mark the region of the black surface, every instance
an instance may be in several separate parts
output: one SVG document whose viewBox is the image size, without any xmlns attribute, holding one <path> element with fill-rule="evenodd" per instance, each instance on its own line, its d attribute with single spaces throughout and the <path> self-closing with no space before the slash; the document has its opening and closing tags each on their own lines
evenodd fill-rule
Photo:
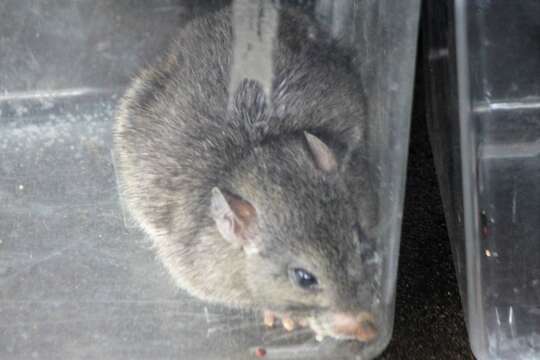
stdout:
<svg viewBox="0 0 540 360">
<path fill-rule="evenodd" d="M 422 62 L 419 55 L 416 76 L 409 155 L 405 204 L 399 266 L 395 325 L 393 337 L 389 347 L 379 359 L 473 359 L 469 346 L 452 258 L 444 214 L 427 133 Z"/>
</svg>

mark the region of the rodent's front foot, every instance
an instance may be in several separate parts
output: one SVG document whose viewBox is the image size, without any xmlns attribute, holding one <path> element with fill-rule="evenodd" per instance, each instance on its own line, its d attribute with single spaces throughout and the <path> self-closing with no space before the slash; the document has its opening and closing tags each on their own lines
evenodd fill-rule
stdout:
<svg viewBox="0 0 540 360">
<path fill-rule="evenodd" d="M 265 326 L 272 328 L 275 324 L 277 319 L 281 319 L 281 322 L 285 330 L 289 331 L 293 331 L 297 326 L 304 327 L 308 325 L 308 319 L 299 319 L 295 320 L 288 314 L 278 314 L 269 310 L 265 310 L 263 314 L 264 322 Z"/>
</svg>

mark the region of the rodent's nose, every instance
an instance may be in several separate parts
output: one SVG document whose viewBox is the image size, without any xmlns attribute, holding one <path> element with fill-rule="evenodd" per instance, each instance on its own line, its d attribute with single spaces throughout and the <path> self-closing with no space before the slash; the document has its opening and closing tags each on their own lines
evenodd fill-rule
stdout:
<svg viewBox="0 0 540 360">
<path fill-rule="evenodd" d="M 378 334 L 378 331 L 373 316 L 365 311 L 357 314 L 341 313 L 336 313 L 333 317 L 332 327 L 336 334 L 354 338 L 363 342 L 368 342 L 376 338 Z"/>
</svg>

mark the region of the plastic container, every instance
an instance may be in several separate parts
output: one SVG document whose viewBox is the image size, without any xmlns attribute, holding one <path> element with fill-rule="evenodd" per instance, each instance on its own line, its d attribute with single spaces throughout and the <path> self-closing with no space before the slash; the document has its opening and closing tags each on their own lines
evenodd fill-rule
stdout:
<svg viewBox="0 0 540 360">
<path fill-rule="evenodd" d="M 502 1 L 457 1 L 425 2 L 425 54 L 430 105 L 429 121 L 431 137 L 461 291 L 472 349 L 478 359 L 536 359 L 540 357 L 540 220 L 540 55 L 538 48 L 540 17 L 540 4 L 534 0 L 514 2 Z"/>
<path fill-rule="evenodd" d="M 373 315 L 378 334 L 371 342 L 336 340 L 328 336 L 319 343 L 310 327 L 288 333 L 280 326 L 266 329 L 259 309 L 234 309 L 224 305 L 205 303 L 176 286 L 154 250 L 154 239 L 143 232 L 122 208 L 111 154 L 112 129 L 116 106 L 134 74 L 164 52 L 177 30 L 193 19 L 212 13 L 223 5 L 220 1 L 195 2 L 161 1 L 108 1 L 75 2 L 8 0 L 0 3 L 0 236 L 0 358 L 13 359 L 127 358 L 134 359 L 252 359 L 260 356 L 270 359 L 369 359 L 380 353 L 391 339 L 397 266 L 403 201 L 419 7 L 419 0 L 339 1 L 281 1 L 280 7 L 294 7 L 310 16 L 353 57 L 353 68 L 361 80 L 369 123 L 365 157 L 372 166 L 369 175 L 376 179 L 375 200 L 370 206 L 377 221 L 364 231 L 369 240 L 357 269 L 371 269 L 365 282 L 368 299 L 365 306 Z M 266 91 L 271 91 L 272 69 L 272 32 L 279 28 L 279 10 L 269 2 L 237 1 L 233 25 L 237 34 L 231 71 L 233 82 L 248 77 L 259 82 Z M 263 15 L 252 10 L 264 9 Z"/>
</svg>

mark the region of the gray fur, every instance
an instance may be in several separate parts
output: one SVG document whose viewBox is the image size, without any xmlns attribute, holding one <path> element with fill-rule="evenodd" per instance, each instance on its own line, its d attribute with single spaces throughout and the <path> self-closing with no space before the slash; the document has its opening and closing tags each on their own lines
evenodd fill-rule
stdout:
<svg viewBox="0 0 540 360">
<path fill-rule="evenodd" d="M 262 89 L 254 81 L 244 81 L 234 96 L 232 108 L 228 109 L 228 88 L 232 34 L 229 9 L 213 14 L 193 21 L 180 32 L 168 54 L 137 77 L 120 104 L 114 134 L 114 149 L 122 195 L 132 215 L 153 239 L 160 258 L 180 286 L 201 299 L 231 306 L 264 308 L 320 314 L 337 311 L 359 311 L 368 307 L 371 296 L 371 280 L 363 268 L 359 242 L 369 240 L 354 233 L 355 224 L 364 229 L 373 224 L 375 201 L 363 148 L 366 139 L 365 108 L 360 82 L 344 56 L 334 49 L 308 18 L 283 9 L 275 55 L 272 109 L 268 107 Z M 256 210 L 256 229 L 259 252 L 251 255 L 222 238 L 212 217 L 211 201 L 214 188 L 233 194 L 250 203 Z M 339 165 L 336 171 L 323 171 L 316 165 L 304 132 L 313 134 L 331 149 Z M 306 268 L 318 277 L 322 291 L 311 292 L 295 287 L 288 278 L 288 271 L 294 266 Z"/>
</svg>

